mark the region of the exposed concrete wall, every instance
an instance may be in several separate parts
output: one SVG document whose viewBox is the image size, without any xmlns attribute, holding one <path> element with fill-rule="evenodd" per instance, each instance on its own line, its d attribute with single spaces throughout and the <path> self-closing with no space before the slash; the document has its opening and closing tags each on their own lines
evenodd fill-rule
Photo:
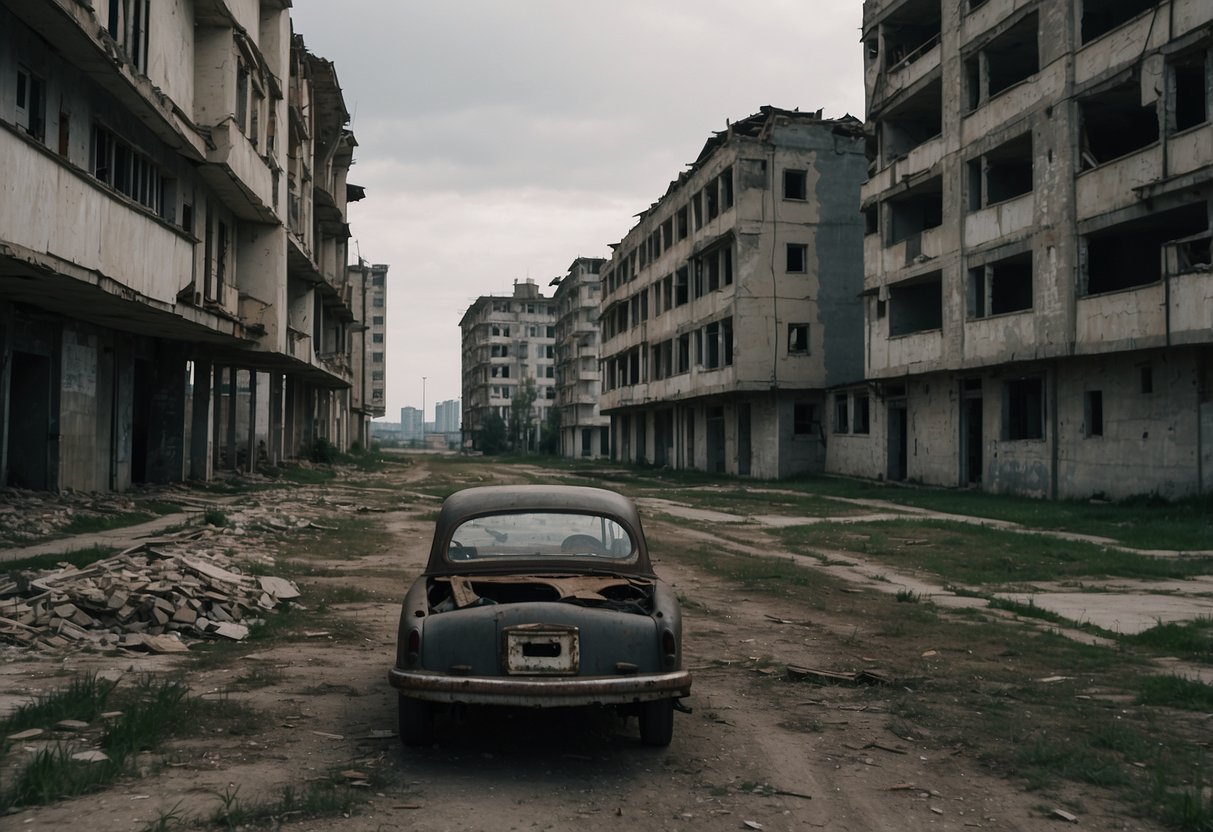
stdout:
<svg viewBox="0 0 1213 832">
<path fill-rule="evenodd" d="M 185 112 L 193 112 L 194 84 L 194 31 L 193 4 L 184 0 L 157 0 L 149 8 L 148 61 L 147 74 L 152 83 L 159 87 Z"/>
</svg>

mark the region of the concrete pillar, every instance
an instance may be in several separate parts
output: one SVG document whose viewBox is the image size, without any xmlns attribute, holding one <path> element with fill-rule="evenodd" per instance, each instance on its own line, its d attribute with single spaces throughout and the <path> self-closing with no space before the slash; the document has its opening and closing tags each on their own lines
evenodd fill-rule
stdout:
<svg viewBox="0 0 1213 832">
<path fill-rule="evenodd" d="M 222 366 L 214 366 L 212 373 L 212 414 L 211 429 L 213 433 L 213 440 L 211 444 L 211 471 L 217 470 L 220 466 L 220 455 L 222 444 L 220 437 L 221 427 L 224 423 L 222 406 L 223 402 L 223 378 L 224 374 Z"/>
<path fill-rule="evenodd" d="M 247 471 L 251 473 L 256 470 L 259 456 L 256 438 L 257 406 L 257 373 L 250 368 L 249 375 L 248 430 L 248 443 Z"/>
<path fill-rule="evenodd" d="M 151 383 L 150 408 L 148 423 L 146 481 L 156 483 L 178 482 L 183 479 L 185 468 L 184 429 L 185 421 L 185 347 L 175 342 L 160 342 L 151 366 Z"/>
<path fill-rule="evenodd" d="M 237 426 L 237 410 L 236 406 L 238 398 L 237 368 L 233 365 L 229 370 L 229 375 L 226 435 L 227 468 L 234 471 L 238 469 L 236 442 Z"/>
<path fill-rule="evenodd" d="M 268 451 L 269 455 L 269 464 L 276 466 L 283 456 L 283 374 L 276 372 L 271 372 L 270 378 L 269 427 Z"/>
<path fill-rule="evenodd" d="M 210 478 L 211 419 L 212 363 L 209 356 L 199 356 L 194 359 L 194 377 L 192 411 L 189 477 L 195 480 L 206 480 Z"/>
</svg>

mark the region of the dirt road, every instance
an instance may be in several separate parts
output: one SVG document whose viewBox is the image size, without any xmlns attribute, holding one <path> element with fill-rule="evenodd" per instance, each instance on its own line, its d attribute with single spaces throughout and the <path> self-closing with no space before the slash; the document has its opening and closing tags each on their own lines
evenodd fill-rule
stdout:
<svg viewBox="0 0 1213 832">
<path fill-rule="evenodd" d="M 822 687 L 791 682 L 771 669 L 789 664 L 833 668 L 844 655 L 859 665 L 880 666 L 878 648 L 855 638 L 865 596 L 837 591 L 812 608 L 768 594 L 751 594 L 682 554 L 705 547 L 702 527 L 690 538 L 684 524 L 645 517 L 657 568 L 685 601 L 687 660 L 694 673 L 693 714 L 677 714 L 673 745 L 660 751 L 640 746 L 634 720 L 626 723 L 606 712 L 469 711 L 462 720 L 440 719 L 434 748 L 404 751 L 395 737 L 395 696 L 385 680 L 393 655 L 397 606 L 404 589 L 423 564 L 437 500 L 424 492 L 431 473 L 421 459 L 358 494 L 373 523 L 387 534 L 367 550 L 351 549 L 309 558 L 307 573 L 295 576 L 305 597 L 352 585 L 366 592 L 363 598 L 330 606 L 357 630 L 354 639 L 311 633 L 254 647 L 226 664 L 191 666 L 188 658 L 111 656 L 77 653 L 49 658 L 6 652 L 0 671 L 0 688 L 14 694 L 50 688 L 70 671 L 137 674 L 188 668 L 193 692 L 245 703 L 259 715 L 251 733 L 217 734 L 173 742 L 166 757 L 146 760 L 144 776 L 120 782 L 103 792 L 0 818 L 0 829 L 77 829 L 84 817 L 91 832 L 182 827 L 169 819 L 210 817 L 222 804 L 221 794 L 251 803 L 339 772 L 374 783 L 352 816 L 287 821 L 291 829 L 394 830 L 666 829 L 671 830 L 1033 830 L 1066 824 L 1048 816 L 1055 800 L 991 773 L 971 750 L 897 728 L 906 683 L 882 687 Z M 1081 824 L 1088 829 L 1156 829 L 1089 794 Z M 283 496 L 295 513 L 310 504 L 320 517 L 333 502 L 332 487 L 313 486 Z M 465 483 L 499 481 L 521 473 L 487 464 L 459 468 Z"/>
</svg>

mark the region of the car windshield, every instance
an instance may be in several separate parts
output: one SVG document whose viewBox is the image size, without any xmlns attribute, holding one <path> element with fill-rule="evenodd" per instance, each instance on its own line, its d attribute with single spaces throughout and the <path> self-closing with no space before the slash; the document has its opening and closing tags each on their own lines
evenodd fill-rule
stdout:
<svg viewBox="0 0 1213 832">
<path fill-rule="evenodd" d="M 615 561 L 627 561 L 636 557 L 636 545 L 624 527 L 611 518 L 592 514 L 536 511 L 496 514 L 474 518 L 459 525 L 455 530 L 448 545 L 447 556 L 448 561 L 524 558 L 543 558 L 562 559 L 582 557 Z"/>
</svg>

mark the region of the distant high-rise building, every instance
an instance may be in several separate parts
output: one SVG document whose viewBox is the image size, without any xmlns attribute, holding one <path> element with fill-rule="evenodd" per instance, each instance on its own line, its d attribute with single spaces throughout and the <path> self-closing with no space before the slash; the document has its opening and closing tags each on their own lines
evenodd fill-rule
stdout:
<svg viewBox="0 0 1213 832">
<path fill-rule="evenodd" d="M 401 408 L 401 438 L 405 441 L 423 440 L 424 436 L 424 423 L 422 410 L 409 406 Z"/>
<path fill-rule="evenodd" d="M 525 435 L 510 437 L 517 447 L 534 449 L 555 399 L 555 306 L 551 298 L 542 297 L 535 282 L 516 282 L 512 296 L 482 296 L 468 308 L 460 322 L 462 337 L 462 431 L 475 440 L 490 414 L 497 414 L 508 423 L 518 391 L 533 384 L 535 397 L 529 412 L 519 417 L 530 426 Z"/>
<path fill-rule="evenodd" d="M 457 434 L 460 430 L 461 419 L 460 400 L 455 399 L 441 401 L 435 405 L 435 431 L 444 434 Z"/>
</svg>

